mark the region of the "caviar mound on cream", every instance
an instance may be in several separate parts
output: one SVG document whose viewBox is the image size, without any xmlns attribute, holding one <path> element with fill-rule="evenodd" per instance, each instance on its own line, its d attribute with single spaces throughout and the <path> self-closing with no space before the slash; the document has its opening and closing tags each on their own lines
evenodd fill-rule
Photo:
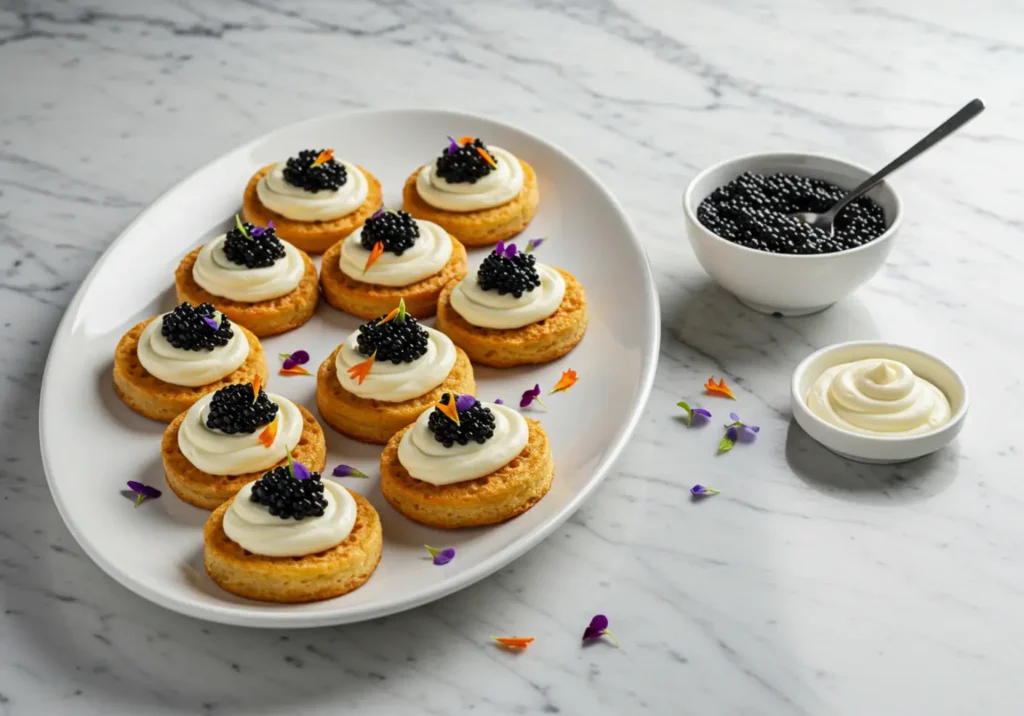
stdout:
<svg viewBox="0 0 1024 716">
<path fill-rule="evenodd" d="M 815 381 L 806 398 L 806 405 L 812 413 L 829 424 L 852 433 L 878 437 L 894 437 L 916 435 L 932 432 L 949 423 L 952 413 L 949 400 L 939 388 L 917 375 L 904 363 L 889 359 L 865 359 L 834 366 L 824 371 Z"/>
</svg>

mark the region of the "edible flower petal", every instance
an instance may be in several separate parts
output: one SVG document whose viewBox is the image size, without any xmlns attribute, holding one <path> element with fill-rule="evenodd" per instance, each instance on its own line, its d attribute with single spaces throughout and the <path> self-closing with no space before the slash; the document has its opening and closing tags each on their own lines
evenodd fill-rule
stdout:
<svg viewBox="0 0 1024 716">
<path fill-rule="evenodd" d="M 688 427 L 692 427 L 696 424 L 703 422 L 712 416 L 708 410 L 701 408 L 692 408 L 684 401 L 678 401 L 677 406 L 683 409 L 687 413 Z"/>
<path fill-rule="evenodd" d="M 698 498 L 719 494 L 721 491 L 699 484 L 697 484 L 690 488 L 690 493 L 693 497 Z"/>
<path fill-rule="evenodd" d="M 463 412 L 472 408 L 477 402 L 474 396 L 467 394 L 460 394 L 456 400 L 456 407 L 458 411 Z"/>
<path fill-rule="evenodd" d="M 552 394 L 562 391 L 563 392 L 567 390 L 577 382 L 578 378 L 577 371 L 570 369 L 563 372 L 562 376 L 549 393 Z"/>
<path fill-rule="evenodd" d="M 364 478 L 368 477 L 365 473 L 351 466 L 343 464 L 339 464 L 332 470 L 332 475 L 336 477 L 357 477 Z"/>
<path fill-rule="evenodd" d="M 235 214 L 235 223 L 236 227 L 242 235 L 246 239 L 252 240 L 252 236 L 248 233 L 245 227 L 238 214 Z"/>
<path fill-rule="evenodd" d="M 265 232 L 274 228 L 273 221 L 269 220 L 266 227 L 254 226 L 250 233 L 251 237 L 258 237 L 262 236 Z"/>
<path fill-rule="evenodd" d="M 500 256 L 504 254 L 505 246 L 504 241 L 499 240 L 495 246 L 494 253 Z"/>
<path fill-rule="evenodd" d="M 382 319 L 378 325 L 390 322 L 392 320 L 397 320 L 400 324 L 405 321 L 407 313 L 403 297 L 397 307 L 391 311 Z"/>
<path fill-rule="evenodd" d="M 497 168 L 497 165 L 495 161 L 486 150 L 481 147 L 476 147 L 477 152 L 479 153 L 492 168 Z"/>
<path fill-rule="evenodd" d="M 546 405 L 541 401 L 540 396 L 541 391 L 538 383 L 536 384 L 533 389 L 529 389 L 524 392 L 521 398 L 520 405 L 521 408 L 529 407 L 531 403 L 536 402 L 546 409 Z"/>
<path fill-rule="evenodd" d="M 284 359 L 282 366 L 282 370 L 288 370 L 296 366 L 308 363 L 310 359 L 309 353 L 304 350 L 299 350 L 289 354 L 285 353 L 278 354 Z"/>
<path fill-rule="evenodd" d="M 538 237 L 540 238 L 530 239 L 528 242 L 524 253 L 530 253 L 541 246 L 547 239 L 547 237 Z"/>
<path fill-rule="evenodd" d="M 299 375 L 310 376 L 313 374 L 301 366 L 295 365 L 287 368 L 283 366 L 279 371 L 279 374 L 284 375 Z"/>
<path fill-rule="evenodd" d="M 252 380 L 253 400 L 254 405 L 257 402 L 262 385 L 262 381 L 259 375 L 255 375 L 253 381 Z"/>
<path fill-rule="evenodd" d="M 517 248 L 515 243 L 511 243 L 504 247 L 504 254 L 505 258 L 514 258 L 517 253 Z"/>
<path fill-rule="evenodd" d="M 260 444 L 269 449 L 273 444 L 277 435 L 279 418 L 275 417 L 273 421 L 262 431 L 258 437 Z"/>
<path fill-rule="evenodd" d="M 593 617 L 589 625 L 585 629 L 582 637 L 583 641 L 589 641 L 598 639 L 604 636 L 608 636 L 617 648 L 621 646 L 612 633 L 607 629 L 609 622 L 608 618 L 602 614 L 598 614 Z"/>
<path fill-rule="evenodd" d="M 449 141 L 448 153 L 452 153 L 457 152 L 460 148 L 459 143 L 448 134 L 447 138 Z"/>
<path fill-rule="evenodd" d="M 156 499 L 160 497 L 162 493 L 159 489 L 149 486 L 137 481 L 127 481 L 128 488 L 137 495 L 135 506 L 136 508 L 147 499 Z"/>
<path fill-rule="evenodd" d="M 331 148 L 324 150 L 319 154 L 311 165 L 311 168 L 319 166 L 329 161 L 333 158 L 334 154 L 334 150 Z"/>
<path fill-rule="evenodd" d="M 516 649 L 525 649 L 534 641 L 534 637 L 501 637 L 491 636 L 492 639 L 499 644 L 507 648 Z"/>
<path fill-rule="evenodd" d="M 380 257 L 384 251 L 384 246 L 381 241 L 377 241 L 374 245 L 363 269 L 363 273 L 369 270 L 372 266 Z"/>
<path fill-rule="evenodd" d="M 212 330 L 217 331 L 220 327 L 220 322 L 215 318 L 204 316 L 202 318 L 205 324 L 209 326 Z"/>
<path fill-rule="evenodd" d="M 494 400 L 494 403 L 498 405 L 504 405 L 504 401 L 500 398 L 498 398 Z"/>
<path fill-rule="evenodd" d="M 459 417 L 457 404 L 458 400 L 454 392 L 449 391 L 441 397 L 449 396 L 448 402 L 444 403 L 439 400 L 436 406 L 443 414 L 458 425 L 461 425 Z"/>
<path fill-rule="evenodd" d="M 369 358 L 347 369 L 347 373 L 351 379 L 356 381 L 358 385 L 362 385 L 366 377 L 369 373 L 375 361 L 376 349 Z"/>
<path fill-rule="evenodd" d="M 290 474 L 295 480 L 304 481 L 310 479 L 311 475 L 310 471 L 300 462 L 294 460 L 290 451 L 287 456 L 287 462 Z"/>
<path fill-rule="evenodd" d="M 723 396 L 735 400 L 737 400 L 731 389 L 725 383 L 724 378 L 720 379 L 717 385 L 714 380 L 714 376 L 711 377 L 704 386 L 705 389 L 709 394 Z"/>
<path fill-rule="evenodd" d="M 737 433 L 735 439 L 741 438 L 747 442 L 753 441 L 760 429 L 758 426 L 750 425 L 745 424 L 736 413 L 730 413 L 730 418 L 734 421 L 726 426 L 727 429 L 732 430 Z"/>
<path fill-rule="evenodd" d="M 469 143 L 473 143 L 476 138 L 470 135 L 466 135 L 458 139 L 458 144 L 463 145 Z"/>
<path fill-rule="evenodd" d="M 454 548 L 437 549 L 425 544 L 424 546 L 430 553 L 434 565 L 441 566 L 445 565 L 452 561 L 456 553 Z"/>
<path fill-rule="evenodd" d="M 738 435 L 737 427 L 728 427 L 724 436 L 722 437 L 718 446 L 718 453 L 724 453 L 730 451 L 735 445 Z"/>
</svg>

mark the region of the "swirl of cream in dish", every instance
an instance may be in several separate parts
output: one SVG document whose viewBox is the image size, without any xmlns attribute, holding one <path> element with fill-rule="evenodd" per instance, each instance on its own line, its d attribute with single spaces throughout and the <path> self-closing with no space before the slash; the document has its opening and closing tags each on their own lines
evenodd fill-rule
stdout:
<svg viewBox="0 0 1024 716">
<path fill-rule="evenodd" d="M 909 367 L 900 362 L 886 359 L 869 359 L 833 366 L 820 375 L 805 399 L 809 409 L 821 419 L 837 427 L 854 433 L 877 436 L 913 435 L 931 432 L 948 423 L 951 417 L 951 407 L 947 398 L 936 386 L 914 374 Z"/>
<path fill-rule="evenodd" d="M 355 524 L 358 508 L 354 499 L 347 489 L 331 480 L 324 480 L 324 495 L 327 505 L 322 516 L 287 520 L 271 515 L 266 507 L 250 500 L 255 481 L 243 486 L 224 515 L 223 528 L 227 537 L 251 553 L 272 557 L 299 557 L 317 553 L 335 547 L 348 537 Z"/>
<path fill-rule="evenodd" d="M 267 267 L 251 268 L 230 261 L 223 250 L 227 235 L 221 235 L 208 242 L 200 251 L 193 266 L 193 277 L 197 284 L 213 295 L 240 302 L 253 303 L 272 299 L 288 294 L 298 286 L 305 272 L 305 265 L 300 251 L 288 242 L 282 242 L 286 255 Z"/>
<path fill-rule="evenodd" d="M 419 195 L 426 203 L 439 209 L 455 212 L 468 212 L 496 207 L 509 202 L 519 194 L 524 185 L 524 170 L 518 159 L 508 151 L 492 145 L 488 150 L 498 166 L 476 182 L 451 183 L 436 174 L 436 162 L 423 166 L 417 175 L 416 188 Z"/>
<path fill-rule="evenodd" d="M 335 364 L 339 382 L 344 389 L 358 397 L 386 402 L 400 402 L 421 396 L 442 384 L 453 368 L 456 360 L 456 348 L 449 337 L 430 327 L 421 326 L 429 335 L 426 354 L 409 363 L 394 364 L 388 361 L 376 360 L 361 385 L 349 375 L 348 369 L 368 359 L 358 351 L 358 331 L 352 332 L 336 355 Z"/>
<path fill-rule="evenodd" d="M 183 455 L 198 469 L 211 475 L 237 475 L 269 469 L 285 458 L 289 449 L 294 449 L 301 437 L 303 426 L 303 418 L 297 406 L 289 400 L 278 395 L 268 393 L 267 397 L 279 407 L 276 418 L 279 422 L 276 436 L 269 448 L 260 443 L 259 436 L 267 426 L 260 427 L 252 434 L 241 433 L 232 435 L 207 427 L 206 421 L 214 393 L 201 397 L 188 411 L 179 428 L 178 445 Z"/>
<path fill-rule="evenodd" d="M 232 324 L 232 336 L 226 345 L 216 347 L 211 350 L 188 350 L 176 348 L 162 335 L 163 315 L 148 323 L 139 336 L 137 347 L 137 356 L 143 368 L 158 379 L 170 384 L 188 387 L 198 387 L 220 380 L 240 367 L 245 361 L 249 353 L 248 340 L 237 325 Z M 218 312 L 217 319 L 222 322 L 225 316 Z"/>
<path fill-rule="evenodd" d="M 468 322 L 474 326 L 497 329 L 515 329 L 545 319 L 557 311 L 564 297 L 566 286 L 562 275 L 554 268 L 537 263 L 535 267 L 541 280 L 541 286 L 525 293 L 518 298 L 510 294 L 500 295 L 494 290 L 482 290 L 476 276 L 468 276 L 458 283 L 450 293 L 451 307 Z"/>
<path fill-rule="evenodd" d="M 471 480 L 487 475 L 501 468 L 521 453 L 529 441 L 529 429 L 525 418 L 518 412 L 503 405 L 491 403 L 483 403 L 495 416 L 494 436 L 482 444 L 472 442 L 462 445 L 456 444 L 449 448 L 438 442 L 428 426 L 429 418 L 434 409 L 423 412 L 413 425 L 401 438 L 397 454 L 399 461 L 412 477 L 439 486 Z"/>
<path fill-rule="evenodd" d="M 302 222 L 329 221 L 346 216 L 357 210 L 367 199 L 369 188 L 366 176 L 355 165 L 335 158 L 346 169 L 347 181 L 336 190 L 308 191 L 287 182 L 284 177 L 285 162 L 277 163 L 257 184 L 256 190 L 259 200 L 267 208 L 287 218 Z"/>
<path fill-rule="evenodd" d="M 371 253 L 362 246 L 362 226 L 351 234 L 342 243 L 339 259 L 339 266 L 342 272 L 351 278 L 365 283 L 393 287 L 406 286 L 438 273 L 446 266 L 452 254 L 452 240 L 446 231 L 438 225 L 428 221 L 416 220 L 420 232 L 412 247 L 404 251 L 400 256 L 386 250 L 364 274 L 363 269 Z"/>
</svg>

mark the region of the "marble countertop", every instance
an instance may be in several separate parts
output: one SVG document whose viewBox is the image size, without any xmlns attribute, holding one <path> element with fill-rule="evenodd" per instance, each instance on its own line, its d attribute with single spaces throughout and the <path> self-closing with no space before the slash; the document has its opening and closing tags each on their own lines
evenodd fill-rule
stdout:
<svg viewBox="0 0 1024 716">
<path fill-rule="evenodd" d="M 1024 138 L 1022 15 L 1009 2 L 927 3 L 562 0 L 276 2 L 15 2 L 0 2 L 0 535 L 0 715 L 359 714 L 1009 714 L 1024 704 L 1024 528 L 1017 406 L 1022 405 L 1024 202 L 1019 179 Z M 525 557 L 470 589 L 415 611 L 360 625 L 286 633 L 214 626 L 169 613 L 122 589 L 85 557 L 61 522 L 45 484 L 37 441 L 37 401 L 46 351 L 62 312 L 91 265 L 131 218 L 167 187 L 212 157 L 282 124 L 341 108 L 412 106 L 458 107 L 519 124 L 558 143 L 596 172 L 620 198 L 639 228 L 656 269 L 664 322 L 660 370 L 646 415 L 627 450 L 599 490 L 567 524 Z M 887 265 L 869 285 L 823 314 L 778 320 L 752 313 L 708 281 L 685 241 L 678 197 L 688 178 L 711 162 L 742 152 L 792 148 L 832 152 L 878 167 L 976 94 L 986 98 L 990 110 L 963 132 L 898 175 L 908 221 Z M 973 390 L 972 414 L 956 444 L 936 455 L 894 468 L 847 463 L 820 448 L 790 421 L 787 378 L 801 357 L 834 341 L 881 337 L 933 350 L 961 369 Z M 714 372 L 742 390 L 744 417 L 763 426 L 758 442 L 718 459 L 692 448 L 674 405 Z M 522 656 L 501 653 L 486 641 L 497 621 L 533 634 L 538 642 Z M 595 612 L 607 613 L 623 646 L 579 646 L 578 634 Z M 698 480 L 724 490 L 712 500 L 691 504 L 686 488 Z"/>
</svg>

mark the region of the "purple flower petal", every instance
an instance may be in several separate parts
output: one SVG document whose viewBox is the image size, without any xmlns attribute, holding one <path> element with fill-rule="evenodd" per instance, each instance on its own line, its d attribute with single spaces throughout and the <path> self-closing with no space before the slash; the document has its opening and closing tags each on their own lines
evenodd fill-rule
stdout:
<svg viewBox="0 0 1024 716">
<path fill-rule="evenodd" d="M 738 439 L 738 432 L 736 427 L 729 427 L 725 433 L 725 437 L 734 442 Z"/>
<path fill-rule="evenodd" d="M 302 365 L 308 363 L 310 359 L 310 356 L 308 352 L 304 350 L 299 350 L 292 353 L 289 357 L 290 361 L 291 359 L 295 365 Z"/>
<path fill-rule="evenodd" d="M 300 462 L 293 460 L 293 459 L 290 453 L 288 456 L 288 464 L 292 475 L 296 480 L 303 481 L 310 479 L 311 475 L 310 471 Z"/>
<path fill-rule="evenodd" d="M 704 419 L 712 418 L 712 414 L 708 410 L 701 408 L 695 408 L 691 411 L 696 418 L 698 416 Z"/>
<path fill-rule="evenodd" d="M 262 236 L 265 230 L 264 228 L 258 226 L 254 226 L 254 228 L 249 232 L 252 237 L 256 238 Z"/>
<path fill-rule="evenodd" d="M 457 152 L 460 148 L 460 146 L 454 138 L 449 135 L 447 138 L 449 142 L 448 152 L 451 153 Z"/>
<path fill-rule="evenodd" d="M 609 624 L 609 621 L 605 615 L 600 614 L 593 617 L 590 623 L 586 628 L 583 634 L 583 640 L 588 640 L 600 638 L 603 635 Z"/>
<path fill-rule="evenodd" d="M 503 241 L 498 241 L 495 247 L 494 252 L 500 256 L 504 254 L 505 245 Z"/>
<path fill-rule="evenodd" d="M 540 394 L 539 384 L 536 384 L 533 389 L 527 389 L 523 394 L 520 403 L 520 408 L 527 408 Z"/>
<path fill-rule="evenodd" d="M 266 230 L 270 230 L 274 229 L 274 227 L 273 220 L 269 220 L 266 227 Z"/>
<path fill-rule="evenodd" d="M 464 412 L 470 409 L 476 404 L 476 400 L 472 395 L 466 394 L 462 394 L 457 397 L 456 402 L 456 409 L 460 412 Z"/>
<path fill-rule="evenodd" d="M 740 418 L 736 413 L 732 412 L 729 415 L 732 421 L 736 422 L 740 422 Z"/>
<path fill-rule="evenodd" d="M 540 237 L 542 238 L 530 239 L 528 242 L 524 253 L 530 253 L 536 249 L 543 244 L 546 239 L 545 237 Z"/>
<path fill-rule="evenodd" d="M 361 471 L 351 466 L 343 464 L 340 464 L 334 468 L 332 472 L 333 476 L 338 477 L 346 477 L 350 476 L 355 477 L 367 477 L 367 475 Z"/>
<path fill-rule="evenodd" d="M 445 548 L 436 554 L 433 559 L 433 564 L 439 566 L 445 565 L 452 561 L 456 553 L 454 548 Z"/>
<path fill-rule="evenodd" d="M 504 405 L 504 401 L 500 398 L 498 398 L 494 400 L 494 403 L 498 405 Z"/>
<path fill-rule="evenodd" d="M 128 481 L 127 486 L 135 493 L 147 499 L 155 499 L 160 497 L 162 493 L 159 489 L 136 481 Z"/>
<path fill-rule="evenodd" d="M 510 259 L 515 257 L 517 253 L 516 243 L 511 243 L 504 248 L 504 256 Z"/>
<path fill-rule="evenodd" d="M 289 370 L 297 366 L 297 364 L 290 356 L 284 360 L 282 364 L 282 370 Z"/>
<path fill-rule="evenodd" d="M 219 330 L 220 325 L 216 319 L 210 317 L 202 316 L 203 320 L 211 329 L 215 330 Z"/>
<path fill-rule="evenodd" d="M 374 219 L 379 217 L 386 212 L 385 207 L 382 205 L 378 210 L 374 212 L 370 218 L 374 218 Z"/>
<path fill-rule="evenodd" d="M 719 491 L 700 484 L 695 484 L 690 490 L 691 495 L 694 497 L 704 497 L 719 494 Z"/>
</svg>

